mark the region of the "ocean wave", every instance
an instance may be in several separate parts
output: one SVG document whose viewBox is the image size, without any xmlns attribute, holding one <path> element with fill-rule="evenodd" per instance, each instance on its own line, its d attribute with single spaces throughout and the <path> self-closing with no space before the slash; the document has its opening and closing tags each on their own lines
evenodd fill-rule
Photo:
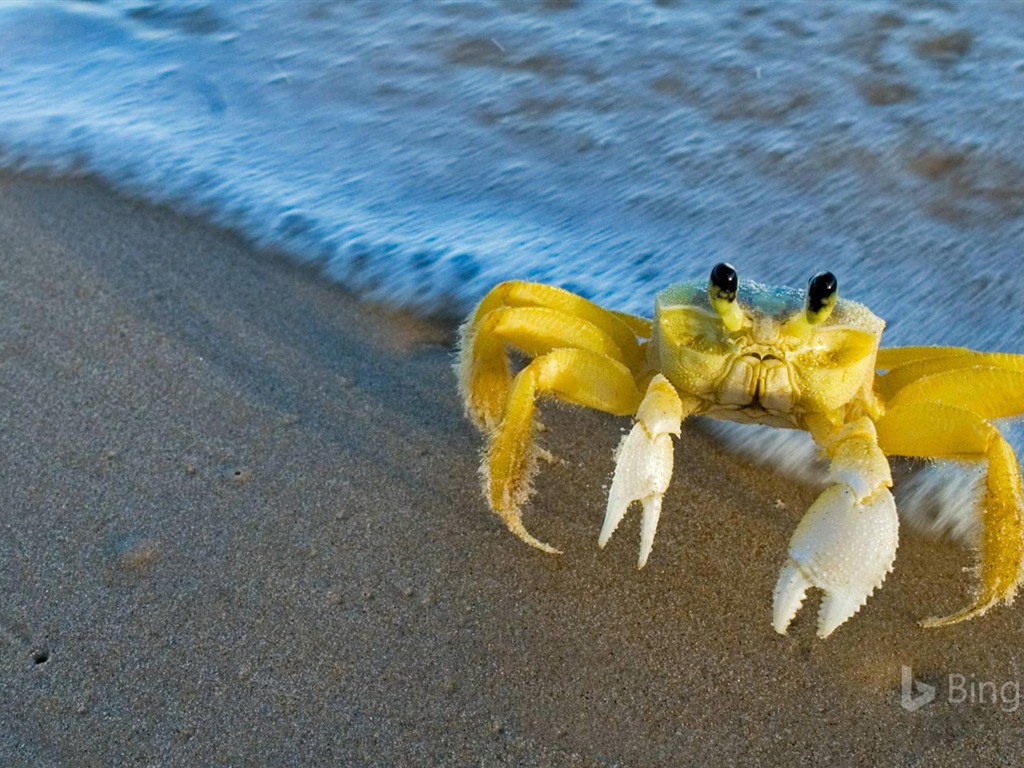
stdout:
<svg viewBox="0 0 1024 768">
<path fill-rule="evenodd" d="M 718 260 L 731 260 L 746 278 L 797 285 L 822 268 L 836 272 L 845 295 L 867 302 L 889 321 L 889 341 L 959 343 L 1024 351 L 1019 253 L 1024 227 L 1024 139 L 1017 125 L 1024 100 L 1024 13 L 1018 3 L 928 2 L 677 4 L 669 1 L 376 3 L 113 0 L 106 2 L 17 2 L 0 5 L 0 149 L 4 166 L 60 173 L 93 173 L 138 196 L 204 216 L 258 243 L 323 265 L 324 272 L 364 296 L 430 312 L 463 313 L 494 283 L 512 276 L 561 284 L 619 309 L 648 313 L 654 291 L 671 282 L 699 277 Z"/>
</svg>

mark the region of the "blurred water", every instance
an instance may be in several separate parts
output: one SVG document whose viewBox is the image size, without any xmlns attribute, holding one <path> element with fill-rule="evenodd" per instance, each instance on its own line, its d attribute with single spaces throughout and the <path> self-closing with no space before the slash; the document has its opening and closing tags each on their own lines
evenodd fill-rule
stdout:
<svg viewBox="0 0 1024 768">
<path fill-rule="evenodd" d="M 0 3 L 0 149 L 4 165 L 71 173 L 91 172 L 141 196 L 205 215 L 257 241 L 321 263 L 332 276 L 364 295 L 429 311 L 462 312 L 499 279 L 518 277 L 559 283 L 621 309 L 649 313 L 652 294 L 666 283 L 705 275 L 716 260 L 731 260 L 746 279 L 800 285 L 821 268 L 837 273 L 843 295 L 865 301 L 890 322 L 888 341 L 968 344 L 1024 352 L 1021 256 L 1024 223 L 1024 2 L 722 2 L 519 0 L 416 2 L 136 0 L 38 2 Z"/>
</svg>

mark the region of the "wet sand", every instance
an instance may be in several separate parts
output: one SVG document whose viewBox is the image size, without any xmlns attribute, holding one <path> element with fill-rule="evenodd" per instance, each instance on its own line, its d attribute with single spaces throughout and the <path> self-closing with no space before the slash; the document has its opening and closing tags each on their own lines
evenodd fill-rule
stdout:
<svg viewBox="0 0 1024 768">
<path fill-rule="evenodd" d="M 1013 708 L 1012 686 L 1021 676 L 1024 605 L 995 611 L 982 619 L 943 630 L 923 631 L 914 620 L 958 608 L 967 598 L 970 552 L 904 535 L 894 574 L 861 613 L 824 642 L 813 636 L 817 598 L 810 599 L 786 638 L 771 631 L 771 592 L 789 535 L 816 492 L 734 458 L 698 429 L 687 428 L 677 447 L 676 472 L 649 567 L 636 571 L 638 518 L 630 516 L 603 553 L 596 548 L 613 450 L 627 422 L 580 410 L 546 407 L 544 443 L 559 459 L 542 470 L 526 522 L 539 537 L 566 549 L 560 558 L 533 551 L 510 536 L 487 510 L 477 485 L 478 437 L 463 417 L 450 370 L 454 324 L 412 318 L 367 305 L 280 257 L 256 252 L 229 233 L 123 198 L 90 181 L 52 181 L 0 175 L 0 500 L 0 763 L 6 766 L 113 765 L 460 765 L 917 764 L 960 758 L 978 765 L 1011 765 L 1024 747 L 1024 709 Z M 900 706 L 901 665 L 938 690 L 936 700 L 913 713 Z M 950 676 L 997 684 L 1001 702 L 956 702 Z"/>
</svg>

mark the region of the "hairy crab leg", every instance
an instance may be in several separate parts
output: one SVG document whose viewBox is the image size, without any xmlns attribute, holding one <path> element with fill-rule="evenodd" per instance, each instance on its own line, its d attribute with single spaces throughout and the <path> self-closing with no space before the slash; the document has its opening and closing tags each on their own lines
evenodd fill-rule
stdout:
<svg viewBox="0 0 1024 768">
<path fill-rule="evenodd" d="M 946 361 L 946 367 L 955 367 L 960 364 L 958 360 L 969 359 L 974 361 L 981 360 L 988 363 L 999 361 L 1011 368 L 1020 368 L 1024 360 L 1024 356 L 1008 353 L 1000 353 L 982 352 L 964 347 L 922 346 L 908 346 L 904 347 L 892 347 L 879 349 L 876 356 L 876 368 L 882 370 L 893 370 L 910 365 L 940 360 Z"/>
<path fill-rule="evenodd" d="M 888 372 L 875 378 L 876 392 L 891 403 L 895 398 L 919 400 L 936 400 L 940 397 L 953 398 L 976 413 L 978 407 L 992 408 L 992 401 L 997 399 L 1004 403 L 1002 411 L 983 414 L 987 418 L 1006 415 L 1017 415 L 1024 406 L 1024 356 L 1005 353 L 986 353 L 960 348 L 917 347 L 880 350 L 875 367 Z"/>
<path fill-rule="evenodd" d="M 880 443 L 886 454 L 931 458 L 946 458 L 987 462 L 986 491 L 981 504 L 981 537 L 979 557 L 979 585 L 971 605 L 950 615 L 922 620 L 922 625 L 933 627 L 956 623 L 981 614 L 997 603 L 1012 601 L 1024 569 L 1024 502 L 1019 465 L 1011 447 L 996 428 L 972 410 L 932 401 L 910 401 L 891 406 L 878 424 Z"/>
<path fill-rule="evenodd" d="M 471 338 L 464 336 L 458 374 L 467 414 L 483 430 L 488 431 L 496 427 L 503 415 L 512 380 L 506 345 L 510 345 L 533 357 L 544 355 L 556 348 L 575 348 L 589 350 L 628 365 L 621 348 L 607 332 L 590 321 L 546 307 L 503 307 L 490 310 L 475 327 Z"/>
<path fill-rule="evenodd" d="M 809 431 L 830 459 L 829 476 L 832 483 L 809 508 L 791 538 L 788 559 L 781 569 L 774 593 L 773 627 L 783 635 L 802 605 L 807 589 L 813 586 L 826 592 L 819 610 L 817 634 L 823 639 L 857 612 L 892 569 L 898 543 L 898 520 L 894 502 L 889 489 L 892 483 L 889 464 L 878 444 L 874 426 L 867 417 L 836 427 L 822 418 L 808 424 Z"/>
<path fill-rule="evenodd" d="M 512 379 L 507 346 L 517 346 L 528 355 L 537 356 L 558 347 L 585 348 L 606 354 L 624 363 L 638 377 L 646 365 L 646 338 L 650 336 L 651 322 L 644 318 L 607 310 L 569 291 L 548 285 L 519 281 L 508 281 L 498 285 L 486 294 L 460 331 L 460 355 L 455 367 L 467 416 L 484 432 L 494 430 L 502 418 Z M 510 312 L 518 309 L 547 310 L 545 315 Z M 596 334 L 602 337 L 598 344 L 593 341 Z"/>
<path fill-rule="evenodd" d="M 463 337 L 471 336 L 489 312 L 502 307 L 543 307 L 561 312 L 596 325 L 609 335 L 622 350 L 626 363 L 632 368 L 642 362 L 645 353 L 636 337 L 646 338 L 650 336 L 651 322 L 647 319 L 606 309 L 570 291 L 545 284 L 520 281 L 507 281 L 496 286 L 485 295 L 463 328 Z"/>
<path fill-rule="evenodd" d="M 491 434 L 489 447 L 483 465 L 485 491 L 491 507 L 502 519 L 508 528 L 526 543 L 548 552 L 557 553 L 556 549 L 536 539 L 524 528 L 519 508 L 531 492 L 531 479 L 536 467 L 537 450 L 533 439 L 535 402 L 540 395 L 552 395 L 560 399 L 617 415 L 628 415 L 635 412 L 641 400 L 632 372 L 624 364 L 604 355 L 583 349 L 557 349 L 535 359 L 515 376 L 508 399 L 503 420 Z"/>
<path fill-rule="evenodd" d="M 929 346 L 906 346 L 902 347 L 894 347 L 880 348 L 877 353 L 876 360 L 876 368 L 883 370 L 892 370 L 896 368 L 926 360 L 944 358 L 949 359 L 977 353 L 969 348 L 959 347 Z"/>
<path fill-rule="evenodd" d="M 681 398 L 669 381 L 659 373 L 650 382 L 643 400 L 637 411 L 632 429 L 622 440 L 616 452 L 616 465 L 608 500 L 606 515 L 599 537 L 599 548 L 605 546 L 633 502 L 641 502 L 643 509 L 638 569 L 644 567 L 651 551 L 661 510 L 663 496 L 669 485 L 673 468 L 673 444 L 671 436 L 679 436 L 683 419 L 695 411 L 701 401 L 695 398 Z"/>
<path fill-rule="evenodd" d="M 652 335 L 652 328 L 653 324 L 650 319 L 635 315 L 616 311 L 612 311 L 611 314 L 627 326 L 638 338 L 645 339 L 650 339 Z"/>
</svg>

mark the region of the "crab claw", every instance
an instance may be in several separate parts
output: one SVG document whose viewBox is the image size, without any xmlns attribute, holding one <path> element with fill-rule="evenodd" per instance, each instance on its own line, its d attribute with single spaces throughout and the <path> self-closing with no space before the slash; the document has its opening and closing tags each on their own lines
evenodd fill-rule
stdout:
<svg viewBox="0 0 1024 768">
<path fill-rule="evenodd" d="M 790 542 L 788 560 L 781 570 L 774 592 L 773 627 L 783 635 L 800 608 L 808 588 L 817 587 L 826 592 L 819 609 L 817 635 L 824 639 L 859 610 L 892 569 L 898 543 L 898 521 L 894 500 L 887 488 L 881 487 L 869 496 L 858 501 L 857 495 L 848 484 L 835 484 L 826 489 L 803 517 Z"/>
<path fill-rule="evenodd" d="M 668 487 L 673 470 L 673 445 L 670 435 L 663 433 L 652 437 L 639 421 L 622 440 L 616 454 L 617 460 L 615 473 L 609 493 L 606 515 L 598 540 L 600 549 L 604 547 L 634 501 L 640 501 L 643 507 L 640 550 L 637 568 L 642 568 L 646 563 L 652 548 L 662 505 L 662 498 Z"/>
<path fill-rule="evenodd" d="M 599 547 L 603 548 L 624 517 L 630 505 L 637 501 L 642 504 L 643 510 L 638 568 L 644 567 L 651 551 L 662 506 L 662 498 L 668 488 L 673 468 L 673 435 L 679 436 L 685 406 L 673 387 L 664 376 L 658 374 L 652 380 L 636 415 L 636 422 L 629 433 L 623 438 L 616 452 L 616 466 L 609 496 L 605 519 L 599 537 Z"/>
</svg>

